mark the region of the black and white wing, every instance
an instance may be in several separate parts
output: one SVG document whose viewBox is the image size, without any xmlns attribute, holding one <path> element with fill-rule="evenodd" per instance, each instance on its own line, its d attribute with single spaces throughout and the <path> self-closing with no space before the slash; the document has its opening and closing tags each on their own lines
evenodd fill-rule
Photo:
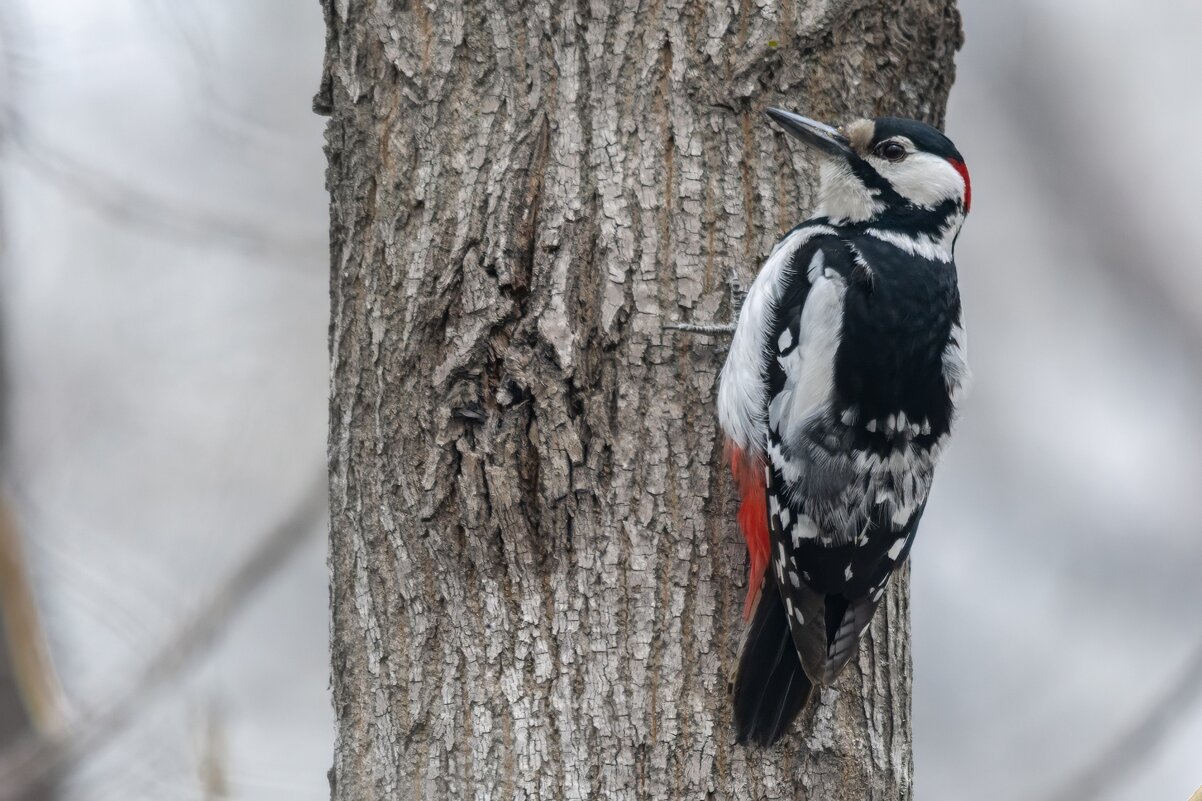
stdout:
<svg viewBox="0 0 1202 801">
<path fill-rule="evenodd" d="M 874 292 L 873 276 L 857 266 L 853 251 L 844 241 L 820 240 L 806 264 L 787 278 L 781 303 L 777 305 L 769 340 L 767 433 L 770 567 L 805 674 L 816 684 L 831 684 L 858 649 L 859 640 L 871 621 L 893 571 L 906 560 L 927 496 L 935 464 L 919 426 L 911 426 L 903 414 L 875 422 L 860 419 L 861 405 L 845 396 L 839 359 L 846 356 L 845 337 L 858 322 L 853 311 L 860 296 Z"/>
</svg>

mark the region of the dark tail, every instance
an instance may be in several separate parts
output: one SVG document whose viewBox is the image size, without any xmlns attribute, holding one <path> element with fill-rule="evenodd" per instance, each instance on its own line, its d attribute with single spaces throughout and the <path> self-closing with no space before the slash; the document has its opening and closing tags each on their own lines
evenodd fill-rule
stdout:
<svg viewBox="0 0 1202 801">
<path fill-rule="evenodd" d="M 750 742 L 765 746 L 771 745 L 779 739 L 804 707 L 811 694 L 812 685 L 802 668 L 799 656 L 792 640 L 784 606 L 777 588 L 769 582 L 762 591 L 742 649 L 733 689 L 734 723 L 738 743 L 743 744 Z"/>
</svg>

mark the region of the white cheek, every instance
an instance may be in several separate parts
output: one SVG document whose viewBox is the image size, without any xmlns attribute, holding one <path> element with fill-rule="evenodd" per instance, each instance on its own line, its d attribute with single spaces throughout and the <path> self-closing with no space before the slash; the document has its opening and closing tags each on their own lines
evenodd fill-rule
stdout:
<svg viewBox="0 0 1202 801">
<path fill-rule="evenodd" d="M 868 189 L 846 166 L 834 160 L 824 159 L 820 166 L 820 195 L 818 205 L 814 212 L 815 216 L 828 217 L 835 221 L 859 222 L 869 220 L 882 210 L 883 206 L 875 197 L 876 193 Z"/>
<path fill-rule="evenodd" d="M 964 180 L 960 174 L 946 159 L 926 153 L 917 152 L 912 154 L 903 161 L 895 163 L 874 157 L 868 159 L 877 172 L 889 181 L 896 192 L 918 206 L 932 208 L 949 199 L 962 199 L 965 191 Z"/>
</svg>

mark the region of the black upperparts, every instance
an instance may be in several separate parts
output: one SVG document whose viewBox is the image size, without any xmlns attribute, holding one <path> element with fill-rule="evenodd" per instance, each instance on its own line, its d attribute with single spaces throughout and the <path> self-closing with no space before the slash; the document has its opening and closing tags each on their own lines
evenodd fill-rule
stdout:
<svg viewBox="0 0 1202 801">
<path fill-rule="evenodd" d="M 870 236 L 856 236 L 852 241 L 859 257 L 873 273 L 872 292 L 849 291 L 845 302 L 842 335 L 835 366 L 836 394 L 842 403 L 856 407 L 863 421 L 903 411 L 914 422 L 928 421 L 931 442 L 948 432 L 953 411 L 943 373 L 943 352 L 961 308 L 954 265 L 911 256 L 893 245 Z"/>
</svg>

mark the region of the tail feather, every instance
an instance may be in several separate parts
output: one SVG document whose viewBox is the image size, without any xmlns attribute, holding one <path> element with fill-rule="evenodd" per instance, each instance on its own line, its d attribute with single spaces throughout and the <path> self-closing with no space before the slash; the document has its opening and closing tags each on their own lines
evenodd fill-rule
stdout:
<svg viewBox="0 0 1202 801">
<path fill-rule="evenodd" d="M 744 744 L 750 742 L 765 746 L 772 745 L 781 737 L 804 707 L 812 692 L 813 685 L 805 673 L 792 639 L 785 610 L 779 593 L 774 586 L 765 586 L 759 594 L 759 600 L 743 646 L 734 685 L 734 723 L 738 742 Z"/>
</svg>

